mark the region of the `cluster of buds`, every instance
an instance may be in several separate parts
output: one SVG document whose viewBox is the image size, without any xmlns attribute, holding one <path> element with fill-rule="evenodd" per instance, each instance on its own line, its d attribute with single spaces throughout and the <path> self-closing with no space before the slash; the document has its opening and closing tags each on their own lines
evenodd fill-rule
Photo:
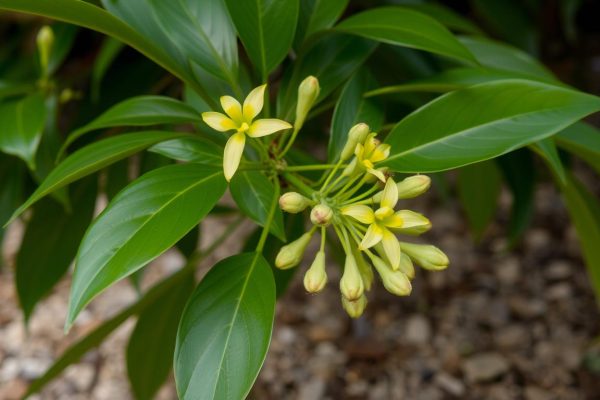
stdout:
<svg viewBox="0 0 600 400">
<path fill-rule="evenodd" d="M 389 145 L 380 142 L 366 124 L 360 122 L 349 130 L 347 140 L 336 165 L 322 177 L 319 189 L 311 193 L 288 192 L 282 195 L 279 202 L 281 209 L 290 213 L 299 213 L 309 209 L 312 227 L 299 238 L 281 248 L 275 262 L 277 267 L 283 269 L 295 267 L 301 262 L 312 236 L 319 230 L 321 237 L 321 246 L 304 277 L 304 286 L 309 293 L 321 292 L 327 282 L 325 244 L 328 231 L 336 234 L 344 250 L 345 260 L 342 277 L 339 282 L 342 304 L 347 313 L 354 318 L 361 316 L 367 304 L 366 292 L 370 291 L 374 278 L 373 268 L 375 269 L 387 291 L 398 296 L 408 296 L 412 290 L 411 281 L 415 275 L 414 263 L 428 270 L 443 270 L 449 265 L 448 257 L 436 246 L 410 243 L 398 240 L 397 235 L 417 236 L 429 230 L 432 224 L 426 217 L 413 211 L 396 209 L 399 200 L 413 198 L 427 191 L 431 183 L 430 179 L 423 175 L 410 176 L 399 182 L 395 182 L 385 167 L 377 167 L 377 163 L 386 160 L 390 151 Z"/>
</svg>

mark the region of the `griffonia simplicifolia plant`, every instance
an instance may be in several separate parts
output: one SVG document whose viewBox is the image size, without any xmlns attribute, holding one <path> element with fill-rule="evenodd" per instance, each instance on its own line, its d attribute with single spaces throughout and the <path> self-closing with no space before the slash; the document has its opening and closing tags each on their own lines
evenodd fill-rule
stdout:
<svg viewBox="0 0 600 400">
<path fill-rule="evenodd" d="M 376 0 L 369 6 L 347 1 L 252 0 L 160 1 L 0 0 L 1 19 L 20 11 L 62 21 L 41 29 L 38 20 L 11 21 L 15 29 L 1 29 L 0 78 L 0 220 L 23 223 L 24 233 L 15 262 L 15 284 L 26 322 L 74 263 L 65 328 L 78 327 L 78 316 L 94 298 L 128 277 L 140 297 L 67 350 L 45 374 L 31 384 L 28 395 L 39 390 L 130 317 L 137 317 L 127 348 L 127 372 L 135 398 L 152 399 L 173 368 L 178 396 L 183 399 L 242 399 L 248 395 L 264 361 L 272 334 L 276 300 L 297 270 L 308 293 L 339 289 L 342 307 L 350 317 L 368 320 L 367 299 L 378 284 L 397 297 L 410 295 L 417 265 L 428 271 L 444 270 L 451 263 L 443 251 L 414 237 L 427 232 L 433 225 L 425 216 L 405 208 L 404 201 L 421 195 L 431 186 L 430 176 L 452 189 L 443 172 L 455 169 L 458 197 L 476 240 L 493 218 L 500 187 L 505 181 L 516 202 L 506 234 L 513 245 L 525 231 L 532 206 L 522 188 L 536 185 L 535 168 L 545 167 L 561 192 L 580 238 L 593 283 L 599 290 L 597 201 L 562 162 L 561 152 L 568 152 L 598 169 L 600 131 L 580 120 L 600 109 L 600 99 L 565 85 L 530 55 L 517 48 L 491 40 L 479 26 L 443 7 L 395 6 Z M 170 249 L 185 257 L 182 267 L 151 288 L 140 285 L 148 265 Z M 197 266 L 233 236 L 243 249 L 219 261 L 197 282 Z M 224 232 L 202 228 L 208 215 L 224 219 Z M 102 32 L 107 37 L 86 35 L 83 54 L 77 25 Z M 247 239 L 236 228 L 250 219 L 257 227 Z M 100 214 L 95 214 L 97 198 L 109 200 Z M 339 282 L 330 282 L 338 267 L 341 272 Z M 229 192 L 233 203 L 221 199 Z"/>
</svg>

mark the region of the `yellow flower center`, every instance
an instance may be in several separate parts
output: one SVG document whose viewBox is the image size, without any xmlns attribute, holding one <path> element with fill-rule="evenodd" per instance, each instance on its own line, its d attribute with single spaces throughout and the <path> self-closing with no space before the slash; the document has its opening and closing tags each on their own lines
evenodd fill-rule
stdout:
<svg viewBox="0 0 600 400">
<path fill-rule="evenodd" d="M 248 131 L 250 127 L 249 127 L 248 123 L 244 122 L 243 122 L 238 129 L 238 132 L 246 132 Z"/>
<path fill-rule="evenodd" d="M 394 211 L 392 208 L 388 207 L 382 207 L 375 211 L 375 215 L 376 219 L 380 221 L 384 221 L 389 216 L 393 215 Z"/>
</svg>

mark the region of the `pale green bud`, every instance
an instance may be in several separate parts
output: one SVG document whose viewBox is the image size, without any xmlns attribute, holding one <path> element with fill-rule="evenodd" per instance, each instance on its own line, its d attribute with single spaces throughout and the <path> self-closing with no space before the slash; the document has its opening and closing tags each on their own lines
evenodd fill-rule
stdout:
<svg viewBox="0 0 600 400">
<path fill-rule="evenodd" d="M 282 247 L 277 256 L 275 262 L 276 267 L 282 269 L 289 269 L 298 265 L 301 261 L 304 253 L 309 243 L 312 236 L 312 232 L 307 232 L 294 241 Z"/>
<path fill-rule="evenodd" d="M 38 33 L 36 40 L 39 53 L 40 63 L 41 69 L 44 75 L 46 75 L 49 63 L 50 55 L 54 42 L 54 34 L 52 28 L 49 26 L 43 26 Z"/>
<path fill-rule="evenodd" d="M 341 160 L 346 160 L 350 158 L 354 154 L 357 144 L 362 143 L 366 138 L 369 133 L 370 129 L 368 125 L 364 123 L 359 123 L 354 126 L 349 130 L 347 140 L 342 151 L 340 156 Z"/>
<path fill-rule="evenodd" d="M 412 287 L 409 278 L 402 271 L 398 270 L 394 271 L 385 261 L 378 257 L 373 257 L 373 264 L 377 270 L 380 276 L 384 286 L 388 292 L 398 296 L 406 296 L 411 293 Z"/>
<path fill-rule="evenodd" d="M 355 257 L 347 253 L 344 267 L 344 271 L 340 283 L 340 291 L 345 298 L 351 301 L 358 300 L 364 292 L 364 283 L 359 272 Z"/>
<path fill-rule="evenodd" d="M 354 254 L 358 269 L 367 291 L 371 289 L 372 284 L 374 277 L 373 272 L 371 267 L 365 260 L 362 254 L 357 250 L 353 248 L 353 254 Z"/>
<path fill-rule="evenodd" d="M 448 267 L 449 263 L 448 257 L 438 248 L 432 245 L 412 244 L 413 243 L 400 242 L 402 251 L 408 255 L 413 261 L 422 267 L 429 270 L 442 270 Z"/>
<path fill-rule="evenodd" d="M 319 251 L 316 255 L 315 259 L 310 267 L 307 271 L 304 277 L 304 286 L 307 291 L 311 293 L 316 293 L 321 291 L 325 286 L 327 282 L 327 276 L 325 268 L 325 251 Z"/>
<path fill-rule="evenodd" d="M 333 211 L 330 207 L 325 204 L 317 204 L 311 211 L 310 218 L 312 223 L 319 226 L 325 226 L 329 225 L 334 215 Z"/>
<path fill-rule="evenodd" d="M 367 297 L 363 294 L 358 300 L 352 301 L 348 300 L 343 296 L 341 296 L 342 300 L 342 304 L 344 309 L 351 318 L 359 318 L 363 313 L 367 305 Z"/>
<path fill-rule="evenodd" d="M 403 223 L 400 228 L 392 228 L 393 231 L 403 234 L 412 235 L 419 235 L 427 231 L 431 228 L 431 222 L 426 217 L 419 213 L 414 212 L 409 210 L 400 210 L 398 213 L 402 219 Z"/>
<path fill-rule="evenodd" d="M 424 175 L 415 175 L 406 178 L 403 180 L 397 183 L 398 193 L 398 199 L 407 199 L 416 197 L 424 193 L 430 188 L 431 184 L 431 180 L 428 176 Z M 378 203 L 381 199 L 383 192 L 378 192 L 373 198 L 374 202 Z"/>
<path fill-rule="evenodd" d="M 414 266 L 410 257 L 404 253 L 401 253 L 401 255 L 399 269 L 402 272 L 410 279 L 413 279 L 415 276 L 415 270 Z"/>
<path fill-rule="evenodd" d="M 319 95 L 320 91 L 319 83 L 317 78 L 313 76 L 309 76 L 303 80 L 299 86 L 298 91 L 298 99 L 296 109 L 296 116 L 294 125 L 297 130 L 301 128 L 309 112 Z"/>
<path fill-rule="evenodd" d="M 289 213 L 298 213 L 302 211 L 312 204 L 312 201 L 304 196 L 296 192 L 288 192 L 279 197 L 279 204 L 281 209 Z"/>
</svg>

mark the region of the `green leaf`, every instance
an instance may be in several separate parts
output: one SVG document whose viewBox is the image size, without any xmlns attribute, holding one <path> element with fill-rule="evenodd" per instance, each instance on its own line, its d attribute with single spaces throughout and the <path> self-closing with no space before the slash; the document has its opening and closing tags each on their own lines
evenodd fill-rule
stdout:
<svg viewBox="0 0 600 400">
<path fill-rule="evenodd" d="M 17 209 L 11 218 L 13 220 L 34 203 L 45 196 L 66 185 L 127 157 L 157 143 L 184 135 L 183 133 L 155 131 L 146 131 L 142 132 L 121 135 L 102 140 L 80 149 L 68 157 L 52 171 L 23 205 Z"/>
<path fill-rule="evenodd" d="M 374 42 L 360 38 L 346 35 L 330 34 L 320 39 L 310 48 L 300 54 L 293 68 L 288 69 L 288 73 L 284 78 L 278 99 L 278 115 L 287 120 L 291 119 L 296 105 L 298 86 L 307 76 L 312 75 L 318 78 L 321 89 L 317 102 L 322 101 L 353 74 L 367 59 L 377 46 Z"/>
<path fill-rule="evenodd" d="M 187 277 L 169 291 L 158 297 L 141 313 L 134 329 L 129 339 L 126 352 L 127 372 L 136 400 L 152 400 L 167 378 L 171 370 L 178 324 L 185 305 L 195 286 L 193 276 L 190 272 Z"/>
<path fill-rule="evenodd" d="M 33 14 L 55 19 L 92 29 L 113 37 L 133 47 L 184 81 L 191 82 L 190 75 L 177 61 L 162 49 L 154 45 L 151 39 L 142 35 L 124 23 L 101 8 L 80 0 L 0 0 L 0 9 Z"/>
<path fill-rule="evenodd" d="M 390 133 L 386 141 L 391 145 L 392 153 L 388 159 L 382 163 L 399 172 L 434 172 L 458 167 L 492 158 L 550 136 L 588 115 L 600 110 L 600 98 L 568 89 L 538 82 L 521 80 L 506 80 L 481 84 L 444 95 L 420 108 L 398 123 Z"/>
<path fill-rule="evenodd" d="M 364 97 L 365 92 L 377 85 L 375 80 L 371 74 L 364 70 L 359 70 L 352 79 L 348 81 L 344 87 L 335 107 L 332 119 L 331 135 L 328 150 L 328 159 L 331 161 L 336 160 L 342 150 L 347 139 L 347 134 L 351 127 L 360 122 L 368 124 L 372 131 L 378 131 L 382 125 L 384 120 L 384 115 L 383 111 L 374 99 L 368 99 Z"/>
<path fill-rule="evenodd" d="M 72 48 L 78 31 L 77 27 L 69 24 L 53 24 L 52 28 L 54 35 L 54 41 L 50 55 L 48 69 L 49 76 L 55 73 L 68 55 Z"/>
<path fill-rule="evenodd" d="M 17 294 L 27 322 L 36 305 L 54 286 L 62 277 L 75 257 L 78 246 L 94 213 L 97 191 L 97 177 L 91 177 L 73 187 L 71 201 L 73 208 L 69 213 L 65 212 L 64 208 L 53 200 L 49 198 L 37 204 L 33 211 L 33 215 L 27 225 L 16 260 L 16 269 L 15 274 Z"/>
<path fill-rule="evenodd" d="M 190 136 L 171 140 L 160 143 L 150 148 L 149 151 L 180 161 L 214 165 L 222 165 L 223 161 L 223 156 L 224 148 L 204 138 L 194 136 Z"/>
<path fill-rule="evenodd" d="M 107 37 L 102 44 L 97 55 L 92 69 L 91 86 L 91 96 L 94 101 L 98 101 L 100 94 L 100 90 L 103 78 L 106 73 L 123 48 L 125 47 L 123 43 L 111 37 Z"/>
<path fill-rule="evenodd" d="M 195 264 L 188 265 L 154 286 L 140 299 L 136 302 L 118 313 L 100 325 L 88 334 L 68 348 L 52 365 L 43 375 L 32 382 L 27 391 L 24 397 L 27 397 L 34 393 L 38 392 L 59 375 L 70 365 L 75 363 L 91 349 L 100 345 L 104 340 L 110 334 L 131 316 L 142 312 L 158 298 L 169 292 L 179 285 L 182 279 L 186 279 L 194 269 Z"/>
<path fill-rule="evenodd" d="M 224 193 L 226 184 L 221 170 L 195 164 L 175 164 L 151 171 L 130 184 L 116 196 L 102 213 L 92 224 L 86 233 L 78 252 L 72 286 L 66 328 L 70 327 L 77 315 L 93 298 L 110 285 L 138 270 L 171 247 L 197 224 L 209 212 Z"/>
<path fill-rule="evenodd" d="M 556 84 L 560 83 L 548 69 L 530 55 L 523 51 L 505 44 L 481 37 L 467 37 L 459 37 L 460 42 L 472 53 L 480 64 L 484 66 L 492 69 L 515 72 L 527 75 L 529 79 L 535 79 L 545 81 Z"/>
<path fill-rule="evenodd" d="M 268 75 L 286 56 L 292 44 L 297 23 L 299 8 L 299 0 L 281 0 L 277 1 L 261 0 L 250 0 L 246 1 L 232 0 L 225 0 L 226 4 L 239 36 L 254 66 L 259 70 L 264 82 Z"/>
<path fill-rule="evenodd" d="M 578 235 L 583 255 L 588 271 L 597 299 L 600 299 L 600 246 L 597 245 L 600 243 L 600 205 L 595 197 L 578 181 L 572 175 L 568 175 L 568 184 L 562 187 L 563 195 L 569 213 Z"/>
<path fill-rule="evenodd" d="M 161 96 L 140 96 L 127 99 L 113 106 L 95 119 L 89 123 L 77 129 L 70 134 L 62 148 L 62 152 L 72 143 L 81 136 L 90 131 L 112 127 L 125 126 L 145 126 L 163 124 L 197 123 L 201 122 L 201 117 L 193 108 L 184 103 L 169 97 Z"/>
<path fill-rule="evenodd" d="M 465 213 L 476 240 L 479 240 L 496 213 L 498 200 L 501 187 L 501 175 L 496 165 L 492 160 L 479 163 L 460 168 L 457 182 L 458 184 L 458 193 Z"/>
<path fill-rule="evenodd" d="M 230 191 L 233 198 L 242 212 L 263 227 L 267 223 L 269 211 L 272 203 L 275 189 L 270 180 L 262 173 L 258 171 L 239 171 L 233 178 L 230 183 Z M 270 227 L 270 232 L 285 242 L 285 234 L 283 226 L 283 214 L 278 207 L 275 211 L 274 217 Z"/>
<path fill-rule="evenodd" d="M 446 56 L 470 64 L 476 64 L 475 57 L 442 25 L 434 19 L 422 13 L 401 7 L 380 7 L 356 14 L 344 20 L 336 26 L 336 30 L 365 37 L 382 42 L 426 51 Z"/>
<path fill-rule="evenodd" d="M 581 158 L 600 174 L 600 130 L 584 122 L 578 122 L 558 133 L 555 137 L 556 141 L 559 146 Z"/>
<path fill-rule="evenodd" d="M 558 181 L 563 185 L 567 183 L 566 171 L 565 170 L 559 155 L 555 144 L 553 138 L 547 138 L 531 145 L 532 149 L 543 158 Z"/>
<path fill-rule="evenodd" d="M 430 16 L 451 30 L 478 35 L 484 35 L 480 28 L 468 19 L 455 12 L 449 8 L 437 3 L 424 3 L 410 3 L 404 4 L 405 6 Z"/>
<path fill-rule="evenodd" d="M 302 0 L 300 3 L 300 9 L 296 34 L 294 41 L 295 48 L 298 48 L 303 42 L 313 34 L 322 30 L 330 28 L 339 18 L 348 5 L 349 0 Z"/>
<path fill-rule="evenodd" d="M 31 170 L 35 170 L 35 157 L 41 138 L 46 118 L 46 109 L 43 94 L 38 93 L 27 96 L 21 99 L 0 103 L 0 149 L 6 153 L 18 156 L 26 162 Z"/>
<path fill-rule="evenodd" d="M 242 399 L 247 396 L 265 359 L 272 331 L 275 302 L 275 286 L 269 265 L 259 253 L 243 253 L 221 261 L 212 268 L 197 287 L 185 309 L 178 330 L 174 362 L 175 377 L 177 390 L 180 400 L 220 399 Z"/>
</svg>

